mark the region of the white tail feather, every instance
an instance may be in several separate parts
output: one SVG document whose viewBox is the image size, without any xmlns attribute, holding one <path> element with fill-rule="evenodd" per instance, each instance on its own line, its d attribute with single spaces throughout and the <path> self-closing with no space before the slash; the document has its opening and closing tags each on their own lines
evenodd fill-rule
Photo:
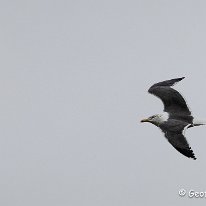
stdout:
<svg viewBox="0 0 206 206">
<path fill-rule="evenodd" d="M 196 126 L 202 125 L 206 125 L 206 120 L 200 120 L 194 119 L 193 121 L 193 125 Z"/>
</svg>

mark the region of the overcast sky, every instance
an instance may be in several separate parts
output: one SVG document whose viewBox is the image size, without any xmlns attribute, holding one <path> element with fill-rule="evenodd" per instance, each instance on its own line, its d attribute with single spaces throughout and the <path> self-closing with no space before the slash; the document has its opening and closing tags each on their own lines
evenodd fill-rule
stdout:
<svg viewBox="0 0 206 206">
<path fill-rule="evenodd" d="M 206 94 L 205 90 L 206 76 L 206 2 L 189 0 L 141 0 L 106 0 L 102 1 L 80 0 L 58 0 L 0 1 L 0 51 L 1 55 L 0 70 L 0 206 L 124 206 L 151 205 L 171 206 L 178 205 L 205 205 L 206 198 L 179 197 L 178 193 L 179 189 L 206 191 L 206 127 L 198 127 L 187 131 L 186 136 L 198 160 L 188 159 L 176 151 L 167 141 L 159 129 L 150 124 L 140 124 L 140 119 L 162 112 L 163 107 L 161 101 L 146 92 L 154 82 L 185 76 L 184 80 L 175 86 L 185 97 L 194 115 L 206 120 Z"/>
</svg>

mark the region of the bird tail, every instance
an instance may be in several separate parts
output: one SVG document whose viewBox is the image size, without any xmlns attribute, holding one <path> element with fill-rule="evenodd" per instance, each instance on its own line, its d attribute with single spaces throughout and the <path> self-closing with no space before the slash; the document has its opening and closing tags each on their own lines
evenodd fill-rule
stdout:
<svg viewBox="0 0 206 206">
<path fill-rule="evenodd" d="M 193 121 L 193 125 L 196 126 L 206 125 L 206 120 L 198 120 L 194 119 Z"/>
</svg>

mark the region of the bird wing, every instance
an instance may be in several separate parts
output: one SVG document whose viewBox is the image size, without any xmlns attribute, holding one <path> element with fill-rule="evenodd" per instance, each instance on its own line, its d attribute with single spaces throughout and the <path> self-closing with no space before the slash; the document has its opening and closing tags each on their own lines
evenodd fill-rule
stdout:
<svg viewBox="0 0 206 206">
<path fill-rule="evenodd" d="M 190 158 L 196 159 L 196 158 L 184 135 L 185 132 L 187 128 L 188 128 L 192 125 L 180 120 L 170 119 L 168 121 L 164 122 L 159 126 L 162 131 L 164 132 L 165 136 L 171 145 L 178 151 L 184 155 Z"/>
<path fill-rule="evenodd" d="M 191 113 L 186 103 L 186 102 L 180 93 L 172 88 L 171 87 L 171 86 L 185 78 L 183 77 L 181 78 L 179 78 L 168 80 L 161 82 L 155 84 L 149 88 L 148 92 L 160 98 L 162 101 L 164 105 L 164 111 L 169 113 L 171 115 L 169 116 L 174 115 L 187 116 L 191 115 Z"/>
<path fill-rule="evenodd" d="M 189 145 L 186 139 L 183 134 L 178 134 L 174 132 L 165 132 L 165 135 L 168 140 L 173 147 L 182 154 L 189 158 L 194 158 L 192 159 L 196 160 L 196 158 L 193 151 Z"/>
</svg>

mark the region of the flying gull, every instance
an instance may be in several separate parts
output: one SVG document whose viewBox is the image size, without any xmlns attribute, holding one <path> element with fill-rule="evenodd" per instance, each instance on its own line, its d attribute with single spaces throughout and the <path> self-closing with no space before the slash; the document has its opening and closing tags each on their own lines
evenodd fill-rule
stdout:
<svg viewBox="0 0 206 206">
<path fill-rule="evenodd" d="M 184 99 L 180 93 L 172 88 L 171 87 L 176 83 L 185 78 L 183 77 L 164 81 L 155 84 L 149 88 L 148 92 L 156 96 L 161 99 L 164 105 L 164 114 L 160 114 L 154 115 L 146 119 L 141 120 L 141 122 L 148 122 L 153 124 L 161 129 L 165 135 L 166 138 L 173 147 L 178 151 L 184 155 L 189 158 L 193 158 L 195 160 L 196 158 L 193 151 L 189 145 L 184 135 L 186 129 L 196 126 L 204 125 L 206 123 L 195 121 Z"/>
</svg>

